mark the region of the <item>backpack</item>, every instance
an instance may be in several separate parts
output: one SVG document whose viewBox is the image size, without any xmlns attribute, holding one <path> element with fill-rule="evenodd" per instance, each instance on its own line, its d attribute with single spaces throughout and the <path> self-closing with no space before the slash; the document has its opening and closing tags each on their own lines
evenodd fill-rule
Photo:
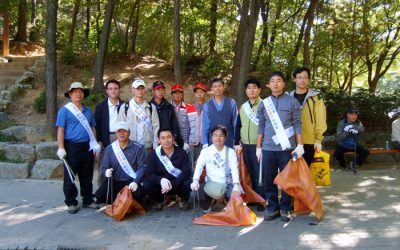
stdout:
<svg viewBox="0 0 400 250">
<path fill-rule="evenodd" d="M 127 115 L 127 112 L 129 108 L 129 102 L 130 101 L 126 102 L 124 106 L 125 108 L 125 115 Z M 150 117 L 152 114 L 152 106 L 151 102 L 146 102 L 149 104 L 150 108 Z"/>
</svg>

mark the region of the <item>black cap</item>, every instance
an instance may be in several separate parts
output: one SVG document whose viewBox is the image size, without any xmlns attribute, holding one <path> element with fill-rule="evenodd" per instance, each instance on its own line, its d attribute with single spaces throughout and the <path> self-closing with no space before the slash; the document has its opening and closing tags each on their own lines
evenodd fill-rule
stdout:
<svg viewBox="0 0 400 250">
<path fill-rule="evenodd" d="M 153 90 L 159 89 L 161 88 L 165 88 L 164 82 L 159 80 L 159 81 L 154 82 L 153 85 Z"/>
<path fill-rule="evenodd" d="M 354 113 L 358 114 L 359 112 L 358 108 L 354 107 L 349 107 L 347 111 L 347 113 Z"/>
</svg>

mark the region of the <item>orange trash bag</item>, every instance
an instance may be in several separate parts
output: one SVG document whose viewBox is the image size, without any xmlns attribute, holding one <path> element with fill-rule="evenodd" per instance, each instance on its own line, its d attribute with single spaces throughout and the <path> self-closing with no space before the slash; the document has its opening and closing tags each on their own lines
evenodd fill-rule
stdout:
<svg viewBox="0 0 400 250">
<path fill-rule="evenodd" d="M 295 213 L 299 214 L 306 213 L 313 211 L 317 220 L 319 221 L 322 219 L 324 212 L 322 204 L 319 193 L 314 182 L 312 175 L 309 169 L 307 164 L 303 158 L 301 158 L 296 161 L 290 160 L 285 167 L 283 171 L 278 174 L 274 181 L 274 183 L 278 185 L 288 194 L 294 198 L 294 209 Z"/>
<path fill-rule="evenodd" d="M 245 205 L 239 193 L 240 192 L 232 192 L 230 199 L 224 211 L 206 214 L 198 218 L 193 219 L 193 224 L 211 225 L 218 226 L 245 226 L 254 225 L 256 221 L 256 214 L 249 208 Z"/>
<path fill-rule="evenodd" d="M 244 192 L 242 195 L 243 200 L 247 203 L 259 203 L 263 205 L 266 205 L 266 200 L 264 199 L 258 194 L 253 190 L 252 185 L 248 171 L 244 161 L 242 148 L 240 147 L 237 153 L 238 157 L 240 182 Z"/>
<path fill-rule="evenodd" d="M 125 186 L 118 194 L 113 204 L 107 206 L 105 211 L 106 215 L 107 215 L 113 218 L 118 221 L 122 221 L 127 215 L 133 212 L 137 213 L 138 214 L 144 214 L 145 212 L 144 208 L 135 200 L 133 199 L 132 194 L 128 186 Z"/>
</svg>

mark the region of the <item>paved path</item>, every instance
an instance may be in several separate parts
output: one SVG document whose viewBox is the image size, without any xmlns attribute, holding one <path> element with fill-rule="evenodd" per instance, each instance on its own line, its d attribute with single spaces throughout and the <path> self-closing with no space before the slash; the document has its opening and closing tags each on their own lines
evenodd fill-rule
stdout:
<svg viewBox="0 0 400 250">
<path fill-rule="evenodd" d="M 278 220 L 267 222 L 262 221 L 262 213 L 258 213 L 257 225 L 250 227 L 216 227 L 195 225 L 191 225 L 192 212 L 182 212 L 174 207 L 169 209 L 170 217 L 165 217 L 163 212 L 151 212 L 143 216 L 132 216 L 122 222 L 115 222 L 101 212 L 83 208 L 76 216 L 68 214 L 63 204 L 62 181 L 10 180 L 0 180 L 0 249 L 54 249 L 58 247 L 82 249 L 261 249 L 336 249 L 340 248 L 355 249 L 400 249 L 400 170 L 363 170 L 356 176 L 348 172 L 332 172 L 333 185 L 329 187 L 319 188 L 325 209 L 325 218 L 317 225 L 308 225 L 315 220 L 312 216 L 304 215 L 295 217 L 291 222 L 285 224 Z"/>
</svg>

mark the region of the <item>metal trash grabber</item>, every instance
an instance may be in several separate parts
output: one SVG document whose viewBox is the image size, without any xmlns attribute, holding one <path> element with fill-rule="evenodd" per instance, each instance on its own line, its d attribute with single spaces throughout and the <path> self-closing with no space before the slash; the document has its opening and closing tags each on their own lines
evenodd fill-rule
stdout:
<svg viewBox="0 0 400 250">
<path fill-rule="evenodd" d="M 65 166 L 67 170 L 69 176 L 71 180 L 71 182 L 75 184 L 76 180 L 76 177 L 67 161 L 66 160 L 64 157 L 63 159 L 62 159 Z"/>
<path fill-rule="evenodd" d="M 109 177 L 108 180 L 107 187 L 107 191 L 106 204 L 108 204 L 108 198 L 110 195 L 111 201 L 111 205 L 112 215 L 113 213 L 113 188 L 112 177 Z M 110 192 L 111 189 L 111 194 Z"/>
<path fill-rule="evenodd" d="M 192 191 L 196 193 L 195 194 L 193 198 L 193 206 L 192 221 L 196 218 L 198 218 L 199 212 L 199 208 L 200 204 L 198 190 L 196 191 Z M 198 205 L 196 208 L 196 197 L 198 201 Z"/>
</svg>

